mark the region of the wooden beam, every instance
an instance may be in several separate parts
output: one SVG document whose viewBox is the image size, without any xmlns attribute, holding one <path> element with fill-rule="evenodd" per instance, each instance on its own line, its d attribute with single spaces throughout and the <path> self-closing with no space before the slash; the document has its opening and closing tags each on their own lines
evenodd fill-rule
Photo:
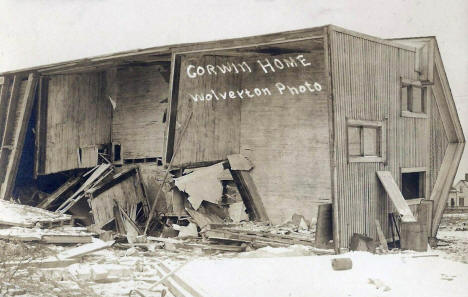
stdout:
<svg viewBox="0 0 468 297">
<path fill-rule="evenodd" d="M 37 176 L 45 172 L 46 143 L 47 131 L 47 119 L 48 97 L 48 87 L 49 77 L 40 77 L 39 82 L 39 88 L 36 115 L 35 152 L 34 177 L 37 178 Z"/>
<path fill-rule="evenodd" d="M 170 80 L 170 95 L 168 99 L 169 100 L 167 116 L 168 116 L 167 126 L 167 130 L 166 134 L 167 136 L 163 154 L 164 154 L 163 161 L 165 163 L 169 163 L 173 155 L 174 149 L 176 129 L 177 112 L 180 72 L 181 60 L 180 56 L 173 55 L 172 58 Z"/>
<path fill-rule="evenodd" d="M 9 155 L 11 154 L 11 139 L 10 135 L 12 134 L 11 130 L 13 129 L 14 121 L 16 115 L 16 111 L 19 91 L 22 78 L 18 75 L 14 75 L 13 83 L 9 98 L 5 110 L 5 121 L 3 130 L 0 136 L 2 138 L 1 145 L 2 143 L 0 154 L 0 182 L 3 182 L 6 174 L 6 169 Z"/>
<path fill-rule="evenodd" d="M 3 142 L 3 138 L 4 130 L 6 122 L 5 121 L 7 117 L 9 100 L 8 94 L 8 90 L 10 86 L 10 82 L 8 78 L 6 78 L 5 80 L 4 78 L 4 82 L 0 87 L 0 139 L 0 147 L 2 146 Z"/>
<path fill-rule="evenodd" d="M 11 194 L 16 177 L 27 129 L 32 109 L 37 82 L 37 73 L 29 73 L 28 80 L 22 104 L 19 108 L 19 112 L 14 131 L 12 142 L 13 147 L 7 163 L 5 178 L 0 193 L 0 199 L 7 199 Z"/>
<path fill-rule="evenodd" d="M 464 148 L 465 143 L 450 143 L 446 151 L 436 183 L 431 198 L 434 202 L 432 226 L 432 237 L 436 236 L 448 198 L 449 198 L 449 191 L 455 177 Z"/>
<path fill-rule="evenodd" d="M 252 215 L 254 220 L 263 221 L 267 221 L 269 220 L 260 195 L 252 178 L 248 171 L 232 170 L 231 173 L 238 188 L 248 212 Z"/>
<path fill-rule="evenodd" d="M 76 177 L 71 178 L 61 186 L 54 192 L 48 197 L 44 200 L 38 205 L 37 206 L 38 208 L 47 209 L 50 205 L 52 203 L 56 200 L 71 188 L 76 185 L 77 185 L 81 178 L 80 176 Z"/>
</svg>

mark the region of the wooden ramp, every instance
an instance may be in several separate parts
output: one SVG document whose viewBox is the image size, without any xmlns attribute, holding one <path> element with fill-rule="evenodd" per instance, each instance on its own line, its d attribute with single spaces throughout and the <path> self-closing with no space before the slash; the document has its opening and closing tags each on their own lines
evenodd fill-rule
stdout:
<svg viewBox="0 0 468 297">
<path fill-rule="evenodd" d="M 401 218 L 402 222 L 416 222 L 416 220 L 412 213 L 399 188 L 389 171 L 377 171 L 377 174 L 388 195 L 389 196 Z"/>
<path fill-rule="evenodd" d="M 14 184 L 22 151 L 29 120 L 34 100 L 34 96 L 37 82 L 37 73 L 30 73 L 27 78 L 26 87 L 23 93 L 21 90 L 25 76 L 20 74 L 14 75 L 11 87 L 9 79 L 5 79 L 0 92 L 0 134 L 1 138 L 0 147 L 0 180 L 1 184 L 0 199 L 6 199 L 10 197 Z"/>
</svg>

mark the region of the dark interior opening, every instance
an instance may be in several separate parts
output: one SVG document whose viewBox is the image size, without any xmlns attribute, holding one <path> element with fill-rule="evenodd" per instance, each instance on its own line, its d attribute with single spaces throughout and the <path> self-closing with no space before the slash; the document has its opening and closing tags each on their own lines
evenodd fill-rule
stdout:
<svg viewBox="0 0 468 297">
<path fill-rule="evenodd" d="M 404 198 L 407 199 L 424 198 L 424 180 L 425 172 L 413 172 L 409 173 L 402 173 L 402 193 Z"/>
<path fill-rule="evenodd" d="M 121 145 L 119 144 L 114 144 L 113 147 L 113 162 L 116 162 L 121 161 Z"/>
</svg>

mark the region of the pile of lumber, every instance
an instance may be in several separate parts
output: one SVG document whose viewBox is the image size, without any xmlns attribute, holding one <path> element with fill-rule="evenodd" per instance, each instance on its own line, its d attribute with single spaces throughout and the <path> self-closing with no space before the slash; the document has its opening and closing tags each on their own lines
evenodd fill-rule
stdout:
<svg viewBox="0 0 468 297">
<path fill-rule="evenodd" d="M 315 246 L 315 242 L 314 238 L 297 234 L 278 234 L 266 231 L 258 231 L 241 229 L 223 226 L 221 225 L 208 225 L 201 233 L 208 242 L 219 243 L 246 244 L 253 248 L 260 248 L 269 246 L 274 247 L 285 247 L 293 245 L 303 245 L 312 247 L 317 254 L 335 254 L 332 250 L 314 248 Z"/>
</svg>

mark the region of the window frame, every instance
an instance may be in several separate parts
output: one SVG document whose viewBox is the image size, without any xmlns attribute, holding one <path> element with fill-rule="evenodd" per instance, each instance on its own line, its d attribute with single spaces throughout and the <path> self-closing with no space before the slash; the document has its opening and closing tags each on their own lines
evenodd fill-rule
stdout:
<svg viewBox="0 0 468 297">
<path fill-rule="evenodd" d="M 423 177 L 419 179 L 421 180 L 423 184 L 421 187 L 423 192 L 423 197 L 411 198 L 408 199 L 404 197 L 406 202 L 409 204 L 407 205 L 413 205 L 418 204 L 423 200 L 429 200 L 428 195 L 429 191 L 428 190 L 428 175 L 427 173 L 428 171 L 426 167 L 401 167 L 400 170 L 400 190 L 403 194 L 403 188 L 402 190 L 403 182 L 403 174 L 408 173 L 423 173 Z"/>
<path fill-rule="evenodd" d="M 401 114 L 402 117 L 419 118 L 428 118 L 428 105 L 430 94 L 431 89 L 429 85 L 423 85 L 420 81 L 401 78 L 400 94 Z M 412 88 L 417 88 L 421 89 L 421 106 L 422 112 L 414 112 L 409 109 L 409 102 L 410 96 L 408 96 Z M 403 104 L 403 93 L 405 90 L 407 93 L 406 98 L 406 105 Z"/>
<path fill-rule="evenodd" d="M 374 163 L 386 161 L 386 131 L 385 126 L 386 126 L 384 121 L 375 121 L 363 120 L 347 119 L 346 132 L 346 142 L 348 161 L 350 163 L 367 163 L 374 162 Z M 375 156 L 373 155 L 366 156 L 364 148 L 365 146 L 365 142 L 363 130 L 363 129 L 367 128 L 372 128 L 377 130 L 376 147 L 378 151 L 378 155 Z M 360 149 L 361 155 L 358 156 L 350 155 L 349 138 L 349 127 L 355 127 L 360 128 Z"/>
</svg>

